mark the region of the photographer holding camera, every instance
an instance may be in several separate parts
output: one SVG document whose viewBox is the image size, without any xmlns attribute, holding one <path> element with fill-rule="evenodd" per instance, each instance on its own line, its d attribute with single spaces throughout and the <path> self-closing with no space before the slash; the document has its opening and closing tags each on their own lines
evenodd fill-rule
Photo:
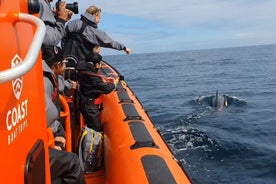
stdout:
<svg viewBox="0 0 276 184">
<path fill-rule="evenodd" d="M 72 4 L 67 4 L 63 1 L 59 0 L 56 2 L 56 6 L 55 6 L 52 11 L 50 3 L 54 1 L 52 0 L 39 0 L 40 4 L 40 9 L 39 16 L 44 22 L 46 26 L 46 34 L 43 41 L 43 45 L 46 46 L 57 46 L 65 34 L 65 23 L 70 20 L 73 13 L 78 13 L 78 8 L 77 3 Z"/>
</svg>

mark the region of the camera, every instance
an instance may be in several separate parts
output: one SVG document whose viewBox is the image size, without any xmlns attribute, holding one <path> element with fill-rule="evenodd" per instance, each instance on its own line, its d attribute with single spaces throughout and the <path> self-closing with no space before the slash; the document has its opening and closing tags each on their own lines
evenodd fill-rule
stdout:
<svg viewBox="0 0 276 184">
<path fill-rule="evenodd" d="M 72 2 L 74 3 L 67 3 L 66 5 L 66 9 L 68 9 L 75 13 L 76 14 L 78 14 L 79 13 L 78 8 L 78 3 L 76 2 Z M 59 6 L 62 1 L 60 0 L 59 0 L 55 3 L 57 4 L 55 5 L 57 10 L 59 10 Z"/>
</svg>

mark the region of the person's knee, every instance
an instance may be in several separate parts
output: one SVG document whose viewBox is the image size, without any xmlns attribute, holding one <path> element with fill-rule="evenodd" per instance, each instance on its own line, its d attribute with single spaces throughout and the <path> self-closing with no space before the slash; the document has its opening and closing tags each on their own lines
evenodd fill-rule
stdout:
<svg viewBox="0 0 276 184">
<path fill-rule="evenodd" d="M 78 154 L 72 153 L 71 152 L 72 156 L 72 160 L 75 162 L 79 163 L 79 157 L 76 155 Z"/>
<path fill-rule="evenodd" d="M 69 177 L 63 178 L 63 181 L 66 183 L 70 183 L 83 184 L 85 183 L 84 174 L 80 165 L 80 161 L 77 155 L 78 154 L 72 153 L 68 153 L 68 157 L 70 157 L 69 169 L 68 172 L 67 171 Z"/>
<path fill-rule="evenodd" d="M 79 169 L 80 167 L 80 162 L 79 158 L 75 153 L 71 153 L 71 162 L 73 166 L 74 167 Z"/>
</svg>

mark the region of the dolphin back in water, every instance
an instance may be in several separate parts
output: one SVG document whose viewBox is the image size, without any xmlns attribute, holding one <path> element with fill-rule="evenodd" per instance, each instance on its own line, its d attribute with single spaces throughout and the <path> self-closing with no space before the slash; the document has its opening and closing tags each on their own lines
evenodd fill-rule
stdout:
<svg viewBox="0 0 276 184">
<path fill-rule="evenodd" d="M 227 107 L 228 103 L 227 105 L 227 100 L 224 96 L 220 96 L 218 93 L 218 89 L 216 92 L 215 98 L 214 96 L 211 101 L 211 106 L 218 110 L 220 110 L 224 107 Z"/>
<path fill-rule="evenodd" d="M 234 96 L 234 97 L 227 95 L 219 95 L 218 91 L 217 90 L 215 95 L 204 96 L 200 96 L 194 100 L 190 101 L 193 103 L 194 102 L 197 104 L 206 104 L 210 107 L 216 110 L 221 110 L 225 107 L 231 106 L 235 106 L 238 107 L 247 105 L 247 103 L 245 100 L 241 99 L 238 98 Z"/>
</svg>

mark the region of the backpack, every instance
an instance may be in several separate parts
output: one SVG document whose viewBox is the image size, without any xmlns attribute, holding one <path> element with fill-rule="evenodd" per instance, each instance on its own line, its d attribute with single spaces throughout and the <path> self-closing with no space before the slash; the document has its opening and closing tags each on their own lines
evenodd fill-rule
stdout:
<svg viewBox="0 0 276 184">
<path fill-rule="evenodd" d="M 92 129 L 87 127 L 83 127 L 80 133 L 80 136 L 78 144 L 78 155 L 80 160 L 80 164 L 82 168 L 85 173 L 90 173 L 97 170 L 102 166 L 103 142 L 103 136 L 101 132 L 98 132 Z"/>
<path fill-rule="evenodd" d="M 87 26 L 87 23 L 84 21 L 82 21 L 82 25 L 81 29 L 75 32 L 70 32 L 66 29 L 67 31 L 66 35 L 62 40 L 62 44 L 61 44 L 64 54 L 65 57 L 69 56 L 73 56 L 77 58 L 77 61 L 81 61 L 86 59 L 85 58 L 88 52 L 92 50 L 92 49 L 95 45 L 87 41 L 85 37 L 83 36 L 83 32 Z"/>
</svg>

